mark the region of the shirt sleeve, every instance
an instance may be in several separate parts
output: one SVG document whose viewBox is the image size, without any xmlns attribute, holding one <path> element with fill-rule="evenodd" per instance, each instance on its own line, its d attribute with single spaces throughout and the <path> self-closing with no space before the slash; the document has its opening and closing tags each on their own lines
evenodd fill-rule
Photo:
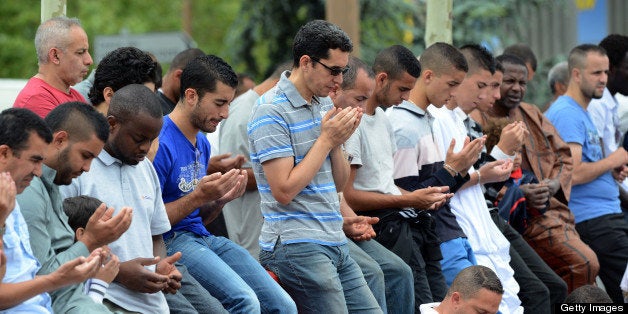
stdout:
<svg viewBox="0 0 628 314">
<path fill-rule="evenodd" d="M 33 181 L 29 187 L 24 192 L 17 196 L 24 218 L 27 223 L 29 232 L 31 247 L 36 258 L 42 265 L 37 274 L 48 274 L 53 272 L 58 269 L 61 265 L 80 256 L 88 256 L 90 252 L 82 242 L 76 242 L 68 248 L 62 251 L 55 252 L 52 246 L 51 236 L 49 231 L 51 215 L 54 215 L 53 209 L 49 206 L 51 202 L 47 192 L 41 181 L 38 179 Z"/>
<path fill-rule="evenodd" d="M 160 186 L 158 177 L 156 172 L 152 166 L 152 163 L 148 162 L 147 163 L 150 167 L 151 173 L 150 177 L 151 177 L 153 184 L 155 188 L 154 210 L 153 214 L 151 218 L 151 236 L 160 235 L 170 230 L 171 226 L 166 210 L 163 200 Z"/>
<path fill-rule="evenodd" d="M 362 132 L 359 126 L 345 143 L 344 146 L 349 159 L 350 165 L 362 166 L 361 149 L 361 140 Z"/>
<path fill-rule="evenodd" d="M 85 286 L 85 293 L 96 303 L 102 304 L 105 295 L 108 287 L 110 287 L 108 283 L 102 280 L 94 278 L 91 278 L 86 281 Z"/>
<path fill-rule="evenodd" d="M 272 110 L 272 104 L 260 104 L 255 110 L 252 116 L 251 121 L 248 126 L 250 147 L 255 154 L 251 154 L 251 159 L 257 159 L 260 163 L 277 158 L 288 157 L 296 157 L 292 146 L 289 127 L 283 116 L 274 110 Z"/>
<path fill-rule="evenodd" d="M 58 105 L 57 100 L 48 93 L 37 93 L 32 95 L 28 99 L 24 99 L 18 104 L 14 105 L 14 107 L 19 107 L 23 108 L 28 109 L 35 113 L 42 118 L 43 118 Z"/>
<path fill-rule="evenodd" d="M 513 162 L 516 156 L 512 156 L 505 153 L 496 145 L 495 145 L 492 150 L 490 154 L 490 156 L 491 156 L 496 160 L 510 159 Z"/>
<path fill-rule="evenodd" d="M 586 138 L 586 132 L 587 128 L 583 120 L 579 118 L 579 117 L 575 111 L 566 109 L 568 110 L 561 110 L 555 114 L 549 117 L 554 126 L 561 136 L 566 143 L 576 143 L 580 145 L 584 145 Z"/>
</svg>

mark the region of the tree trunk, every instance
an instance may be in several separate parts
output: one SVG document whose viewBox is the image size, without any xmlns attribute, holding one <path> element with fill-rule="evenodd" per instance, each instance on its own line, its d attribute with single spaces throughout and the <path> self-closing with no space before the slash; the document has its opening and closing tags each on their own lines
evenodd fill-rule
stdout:
<svg viewBox="0 0 628 314">
<path fill-rule="evenodd" d="M 452 45 L 452 18 L 453 0 L 427 0 L 427 14 L 426 23 L 425 42 L 425 46 L 428 47 L 434 43 L 439 42 L 444 42 Z"/>
</svg>

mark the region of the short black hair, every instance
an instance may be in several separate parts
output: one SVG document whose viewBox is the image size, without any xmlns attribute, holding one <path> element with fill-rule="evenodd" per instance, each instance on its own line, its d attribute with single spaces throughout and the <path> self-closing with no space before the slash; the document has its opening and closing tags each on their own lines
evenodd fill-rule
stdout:
<svg viewBox="0 0 628 314">
<path fill-rule="evenodd" d="M 564 303 L 613 303 L 613 302 L 609 295 L 605 291 L 600 288 L 596 286 L 590 285 L 584 285 L 572 291 L 567 297 L 564 301 Z"/>
<path fill-rule="evenodd" d="M 486 70 L 493 74 L 495 73 L 496 67 L 496 62 L 494 56 L 484 47 L 477 44 L 468 44 L 461 47 L 460 50 L 466 58 L 469 69 L 468 73 L 474 74 L 479 70 Z"/>
<path fill-rule="evenodd" d="M 151 82 L 156 84 L 162 78 L 157 74 L 156 67 L 157 62 L 152 59 L 149 54 L 135 47 L 121 47 L 107 54 L 101 61 L 96 69 L 93 85 L 88 94 L 90 102 L 94 105 L 98 105 L 104 101 L 103 90 L 107 87 L 112 88 L 114 92 L 127 85 L 132 84 L 141 84 Z"/>
<path fill-rule="evenodd" d="M 185 67 L 181 75 L 180 91 L 180 95 L 185 95 L 185 90 L 189 88 L 195 89 L 201 99 L 206 92 L 214 92 L 218 81 L 235 89 L 238 84 L 238 80 L 237 75 L 229 64 L 219 57 L 214 55 L 205 55 L 191 60 Z"/>
<path fill-rule="evenodd" d="M 47 143 L 51 143 L 52 139 L 52 132 L 43 119 L 33 112 L 27 109 L 21 108 L 10 108 L 0 112 L 0 145 L 6 145 L 11 148 L 14 154 L 19 157 L 22 150 L 26 149 L 29 139 L 31 133 L 34 132 Z"/>
<path fill-rule="evenodd" d="M 464 299 L 472 297 L 483 288 L 498 294 L 503 295 L 504 291 L 502 283 L 494 271 L 487 267 L 480 265 L 474 265 L 466 268 L 459 272 L 454 279 L 447 293 L 447 296 L 451 296 L 455 292 L 459 292 Z"/>
<path fill-rule="evenodd" d="M 85 228 L 90 218 L 96 210 L 103 202 L 96 198 L 85 195 L 79 195 L 81 196 L 69 197 L 63 200 L 63 209 L 68 218 L 68 223 L 75 232 L 79 228 Z"/>
<path fill-rule="evenodd" d="M 143 85 L 137 84 L 131 84 L 122 88 L 115 93 L 112 98 L 108 110 L 108 116 L 114 116 L 119 122 L 125 122 L 135 117 L 141 112 L 146 112 L 152 117 L 161 119 L 163 115 L 162 112 L 160 101 L 155 93 Z"/>
<path fill-rule="evenodd" d="M 379 73 L 383 72 L 387 73 L 392 80 L 400 78 L 406 72 L 414 78 L 418 78 L 421 73 L 421 66 L 415 55 L 406 47 L 399 45 L 393 45 L 379 52 L 374 60 L 373 69 L 375 73 Z"/>
<path fill-rule="evenodd" d="M 283 62 L 276 66 L 276 67 L 269 76 L 269 78 L 278 79 L 280 79 L 282 73 L 291 69 L 292 65 L 292 60 L 288 60 Z"/>
<path fill-rule="evenodd" d="M 206 55 L 201 49 L 197 48 L 189 48 L 178 53 L 173 59 L 170 65 L 169 72 L 179 69 L 184 69 L 187 64 L 192 60 L 198 57 Z"/>
<path fill-rule="evenodd" d="M 505 69 L 502 63 L 497 60 L 496 61 L 495 68 L 496 72 L 499 72 L 504 73 L 505 71 Z"/>
<path fill-rule="evenodd" d="M 605 49 L 607 54 L 609 58 L 610 67 L 613 68 L 621 65 L 621 63 L 624 59 L 628 50 L 628 36 L 621 35 L 617 34 L 611 34 L 606 37 L 600 42 L 599 46 Z"/>
<path fill-rule="evenodd" d="M 348 65 L 349 69 L 343 76 L 343 81 L 341 85 L 341 89 L 346 90 L 351 89 L 355 87 L 355 83 L 359 70 L 364 70 L 369 78 L 374 78 L 375 75 L 371 67 L 369 66 L 363 61 L 357 57 L 353 56 L 350 56 Z"/>
<path fill-rule="evenodd" d="M 298 68 L 300 58 L 304 55 L 320 59 L 325 59 L 329 58 L 329 49 L 339 49 L 344 52 L 351 52 L 353 49 L 353 45 L 348 35 L 336 25 L 324 20 L 314 20 L 307 23 L 300 28 L 295 36 L 293 46 L 293 66 Z"/>
<path fill-rule="evenodd" d="M 449 71 L 452 67 L 459 71 L 467 72 L 469 68 L 466 60 L 463 54 L 455 47 L 447 43 L 437 42 L 428 47 L 420 56 L 419 61 L 423 70 L 429 69 L 437 74 L 441 74 L 445 71 Z"/>
<path fill-rule="evenodd" d="M 527 73 L 527 67 L 524 60 L 519 57 L 515 55 L 509 54 L 503 54 L 497 57 L 496 56 L 496 61 L 502 65 L 507 64 L 517 65 L 522 66 L 525 68 Z"/>
<path fill-rule="evenodd" d="M 105 117 L 92 106 L 88 104 L 80 102 L 67 102 L 55 107 L 44 119 L 46 123 L 50 128 L 53 133 L 60 131 L 67 131 L 71 139 L 75 141 L 81 141 L 88 140 L 94 134 L 103 142 L 107 141 L 109 134 L 109 125 Z"/>
<path fill-rule="evenodd" d="M 524 63 L 529 63 L 533 71 L 536 71 L 537 67 L 537 60 L 535 55 L 531 48 L 527 45 L 522 43 L 518 43 L 508 47 L 504 50 L 503 54 L 509 54 L 514 55 L 522 59 Z"/>
</svg>

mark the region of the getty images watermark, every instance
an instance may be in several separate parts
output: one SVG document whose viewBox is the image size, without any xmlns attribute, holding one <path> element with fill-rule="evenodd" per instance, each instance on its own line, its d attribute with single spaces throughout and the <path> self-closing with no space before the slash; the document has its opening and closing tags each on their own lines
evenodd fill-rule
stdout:
<svg viewBox="0 0 628 314">
<path fill-rule="evenodd" d="M 627 312 L 625 304 L 604 304 L 596 303 L 598 304 L 590 303 L 579 303 L 575 304 L 554 304 L 554 313 L 583 313 L 581 314 L 590 313 L 623 313 Z"/>
</svg>

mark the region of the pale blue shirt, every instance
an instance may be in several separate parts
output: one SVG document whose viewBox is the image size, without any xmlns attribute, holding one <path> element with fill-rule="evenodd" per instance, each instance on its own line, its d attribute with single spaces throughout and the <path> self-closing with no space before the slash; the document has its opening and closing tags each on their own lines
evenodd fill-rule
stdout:
<svg viewBox="0 0 628 314">
<path fill-rule="evenodd" d="M 22 215 L 18 203 L 5 221 L 6 230 L 3 238 L 4 248 L 4 252 L 7 258 L 6 273 L 2 281 L 4 283 L 18 283 L 33 280 L 40 267 L 39 263 L 34 256 L 32 252 L 27 225 Z M 16 306 L 0 312 L 1 313 L 52 313 L 50 296 L 46 293 L 42 293 L 32 298 L 27 300 Z"/>
</svg>

